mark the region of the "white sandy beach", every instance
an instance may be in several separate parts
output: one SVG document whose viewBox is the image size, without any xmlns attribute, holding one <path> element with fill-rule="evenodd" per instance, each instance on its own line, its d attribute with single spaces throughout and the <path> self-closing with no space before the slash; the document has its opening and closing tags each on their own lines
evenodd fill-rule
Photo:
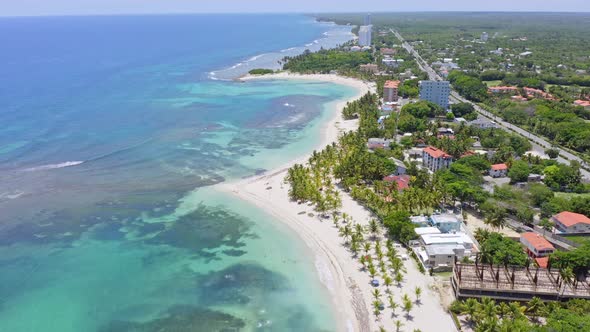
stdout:
<svg viewBox="0 0 590 332">
<path fill-rule="evenodd" d="M 409 331 L 416 329 L 423 331 L 456 331 L 450 316 L 442 306 L 439 295 L 432 289 L 433 278 L 421 274 L 412 259 L 404 262 L 407 271 L 402 288 L 392 287 L 392 293 L 399 304 L 403 293 L 414 299 L 414 289 L 417 285 L 423 289 L 421 304 L 415 306 L 412 312 L 413 319 L 407 321 L 398 308 L 396 317 L 391 317 L 391 310 L 386 310 L 377 323 L 372 313 L 372 300 L 369 274 L 360 270 L 361 265 L 344 246 L 336 228 L 330 220 L 323 221 L 317 217 L 310 217 L 308 213 L 313 212 L 313 208 L 304 204 L 299 205 L 288 198 L 288 185 L 284 184 L 284 178 L 289 167 L 296 163 L 305 162 L 309 156 L 303 156 L 279 168 L 258 176 L 231 183 L 220 184 L 218 188 L 223 191 L 232 193 L 238 197 L 264 210 L 293 229 L 315 254 L 315 264 L 321 279 L 331 293 L 340 324 L 336 328 L 340 331 L 376 331 L 381 325 L 389 331 L 395 330 L 394 320 L 400 320 L 404 324 L 402 330 Z M 353 99 L 357 99 L 369 91 L 374 91 L 375 87 L 361 81 L 333 75 L 298 75 L 286 73 L 242 78 L 242 80 L 263 79 L 292 79 L 324 81 L 347 85 L 357 89 L 358 93 Z M 337 140 L 340 133 L 356 129 L 359 123 L 355 120 L 344 121 L 340 113 L 347 101 L 336 102 L 336 109 L 331 110 L 333 116 L 322 127 L 322 138 L 315 149 L 320 149 Z M 342 211 L 348 214 L 358 223 L 367 224 L 371 213 L 342 192 Z M 380 290 L 385 295 L 385 287 L 381 285 Z M 404 254 L 406 249 L 400 249 Z"/>
</svg>

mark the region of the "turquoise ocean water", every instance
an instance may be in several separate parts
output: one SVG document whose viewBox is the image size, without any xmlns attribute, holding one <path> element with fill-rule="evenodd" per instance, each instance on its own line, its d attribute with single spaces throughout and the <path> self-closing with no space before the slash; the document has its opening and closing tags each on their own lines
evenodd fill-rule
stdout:
<svg viewBox="0 0 590 332">
<path fill-rule="evenodd" d="M 334 46 L 351 38 L 349 28 L 317 23 L 307 17 L 295 15 L 158 16 L 0 18 L 0 136 L 0 332 L 52 331 L 307 331 L 334 330 L 336 322 L 328 295 L 314 269 L 314 259 L 302 242 L 281 223 L 248 204 L 211 189 L 213 184 L 254 175 L 308 152 L 318 143 L 320 123 L 327 117 L 326 104 L 355 94 L 351 88 L 327 83 L 288 81 L 262 81 L 239 83 L 230 80 L 256 67 L 277 67 L 279 58 L 309 49 Z M 195 207 L 180 214 L 174 211 L 186 199 Z"/>
</svg>

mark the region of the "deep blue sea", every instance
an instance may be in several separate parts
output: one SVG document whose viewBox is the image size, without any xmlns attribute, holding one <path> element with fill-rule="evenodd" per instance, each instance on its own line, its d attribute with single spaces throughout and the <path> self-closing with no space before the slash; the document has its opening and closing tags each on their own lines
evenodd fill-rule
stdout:
<svg viewBox="0 0 590 332">
<path fill-rule="evenodd" d="M 260 173 L 310 151 L 318 144 L 320 122 L 329 116 L 327 104 L 354 95 L 352 88 L 326 83 L 291 81 L 254 81 L 242 83 L 231 80 L 256 67 L 278 68 L 281 57 L 342 43 L 350 39 L 350 28 L 321 23 L 302 15 L 170 15 L 154 16 L 0 18 L 0 278 L 0 332 L 229 331 L 309 331 L 334 330 L 337 325 L 329 297 L 314 268 L 314 258 L 300 240 L 280 222 L 249 205 L 212 189 L 214 184 Z"/>
</svg>

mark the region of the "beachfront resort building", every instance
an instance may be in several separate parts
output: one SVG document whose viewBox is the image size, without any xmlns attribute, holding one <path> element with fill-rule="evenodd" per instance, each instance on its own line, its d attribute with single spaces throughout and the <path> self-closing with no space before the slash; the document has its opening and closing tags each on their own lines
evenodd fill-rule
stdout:
<svg viewBox="0 0 590 332">
<path fill-rule="evenodd" d="M 450 84 L 448 81 L 420 81 L 419 86 L 420 90 L 419 95 L 421 100 L 426 100 L 437 104 L 446 110 L 449 106 Z"/>
<path fill-rule="evenodd" d="M 435 227 L 427 227 L 423 228 L 416 228 L 416 231 L 419 236 L 418 248 L 415 251 L 422 261 L 425 267 L 440 270 L 451 270 L 455 259 L 460 259 L 471 256 L 475 248 L 472 240 L 466 233 L 440 233 L 439 229 Z M 414 241 L 413 246 L 417 245 Z"/>
<path fill-rule="evenodd" d="M 525 246 L 526 250 L 528 256 L 535 260 L 538 266 L 545 268 L 548 266 L 548 256 L 552 254 L 555 250 L 554 246 L 546 239 L 541 235 L 534 232 L 527 232 L 521 234 L 520 238 L 520 242 Z"/>
<path fill-rule="evenodd" d="M 385 103 L 396 102 L 397 102 L 399 98 L 398 95 L 398 90 L 400 82 L 401 81 L 395 81 L 389 80 L 391 81 L 386 81 L 383 88 L 383 98 Z"/>
<path fill-rule="evenodd" d="M 496 178 L 501 177 L 506 177 L 508 172 L 508 166 L 504 163 L 500 164 L 496 164 L 492 165 L 489 171 L 489 175 L 492 177 Z"/>
<path fill-rule="evenodd" d="M 441 150 L 431 146 L 430 146 L 423 149 L 422 158 L 422 164 L 431 171 L 435 172 L 441 169 L 448 168 L 452 164 L 453 160 L 452 156 Z"/>
<path fill-rule="evenodd" d="M 359 28 L 359 38 L 358 42 L 360 46 L 371 46 L 372 44 L 372 25 L 364 25 Z"/>
<path fill-rule="evenodd" d="M 582 214 L 565 211 L 560 213 L 553 216 L 552 220 L 555 224 L 555 228 L 561 232 L 566 233 L 590 233 L 590 218 Z"/>
</svg>

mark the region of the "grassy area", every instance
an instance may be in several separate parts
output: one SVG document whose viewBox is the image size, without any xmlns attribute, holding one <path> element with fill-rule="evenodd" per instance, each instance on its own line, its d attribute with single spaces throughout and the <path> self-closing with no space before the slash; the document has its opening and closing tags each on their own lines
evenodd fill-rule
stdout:
<svg viewBox="0 0 590 332">
<path fill-rule="evenodd" d="M 583 194 L 574 193 L 556 192 L 555 195 L 556 197 L 567 198 L 565 199 L 570 199 L 574 197 L 590 198 L 590 193 L 581 193 Z"/>
<path fill-rule="evenodd" d="M 579 235 L 581 236 L 570 236 L 564 237 L 567 239 L 580 244 L 590 243 L 590 236 L 585 236 Z"/>
<path fill-rule="evenodd" d="M 492 81 L 485 81 L 484 83 L 489 87 L 499 86 L 503 83 L 502 82 L 501 80 L 496 80 Z"/>
</svg>

